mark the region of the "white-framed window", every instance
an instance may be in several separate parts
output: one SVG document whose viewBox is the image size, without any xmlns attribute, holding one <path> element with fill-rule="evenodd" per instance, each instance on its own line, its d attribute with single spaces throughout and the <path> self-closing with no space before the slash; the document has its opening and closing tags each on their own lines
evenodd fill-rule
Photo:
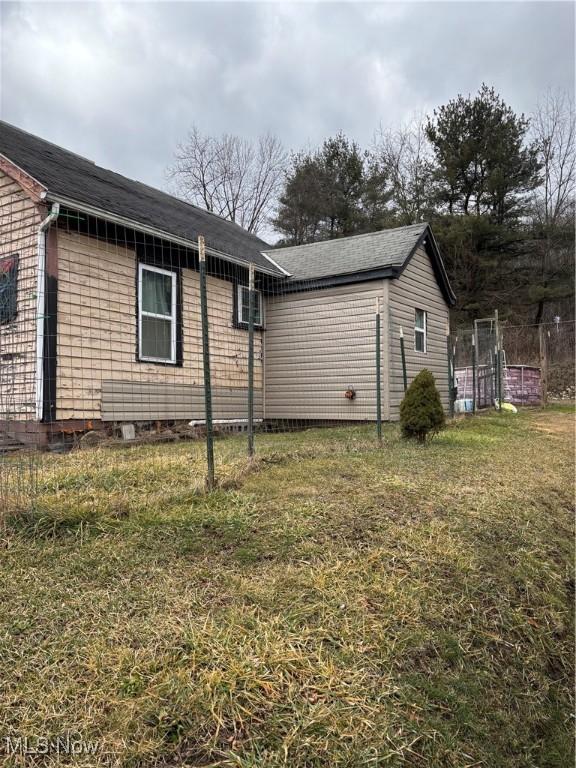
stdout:
<svg viewBox="0 0 576 768">
<path fill-rule="evenodd" d="M 239 324 L 248 325 L 249 319 L 249 289 L 247 286 L 237 285 L 237 320 Z M 262 327 L 262 296 L 260 291 L 255 290 L 254 325 L 258 327 Z"/>
<path fill-rule="evenodd" d="M 140 263 L 138 275 L 138 336 L 139 340 L 138 351 L 140 360 L 176 364 L 176 305 L 177 277 L 175 272 Z"/>
<path fill-rule="evenodd" d="M 421 309 L 415 309 L 414 341 L 414 348 L 416 352 L 427 353 L 427 312 Z"/>
</svg>

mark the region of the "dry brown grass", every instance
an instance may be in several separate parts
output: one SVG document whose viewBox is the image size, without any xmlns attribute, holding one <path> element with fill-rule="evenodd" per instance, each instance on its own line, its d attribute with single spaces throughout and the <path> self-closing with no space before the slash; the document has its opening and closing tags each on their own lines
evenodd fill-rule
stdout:
<svg viewBox="0 0 576 768">
<path fill-rule="evenodd" d="M 258 462 L 247 464 L 241 438 L 217 442 L 218 471 L 225 487 L 204 496 L 202 447 L 189 444 L 88 451 L 46 459 L 38 512 L 8 519 L 0 565 L 0 678 L 3 682 L 0 738 L 8 734 L 58 736 L 72 731 L 98 743 L 98 754 L 74 759 L 81 766 L 221 766 L 241 768 L 326 768 L 334 766 L 478 766 L 516 768 L 566 766 L 572 761 L 573 413 L 555 410 L 512 417 L 495 415 L 460 421 L 426 448 L 400 441 L 395 427 L 387 427 L 381 451 L 368 430 L 317 430 L 285 436 L 258 436 Z M 30 765 L 28 761 L 6 756 L 7 764 Z M 55 755 L 38 763 L 57 764 Z"/>
</svg>

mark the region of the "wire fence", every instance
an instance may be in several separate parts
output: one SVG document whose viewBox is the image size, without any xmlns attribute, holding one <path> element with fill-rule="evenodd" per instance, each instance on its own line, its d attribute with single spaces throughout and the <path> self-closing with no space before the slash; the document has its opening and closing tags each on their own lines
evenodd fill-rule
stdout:
<svg viewBox="0 0 576 768">
<path fill-rule="evenodd" d="M 193 243 L 135 228 L 62 205 L 53 205 L 51 212 L 30 204 L 10 186 L 4 188 L 0 263 L 0 498 L 3 508 L 25 509 L 40 505 L 87 515 L 98 506 L 101 483 L 112 489 L 120 511 L 139 490 L 131 485 L 131 465 L 145 460 L 165 499 L 171 495 L 163 480 L 162 467 L 175 464 L 189 479 L 191 493 L 233 483 L 260 464 L 279 461 L 288 456 L 331 456 L 336 452 L 368 451 L 383 443 L 383 423 L 397 420 L 405 389 L 422 368 L 431 368 L 448 411 L 449 383 L 447 337 L 448 307 L 438 300 L 438 288 L 432 276 L 428 290 L 419 287 L 424 266 L 433 275 L 425 252 L 414 258 L 417 283 L 407 269 L 404 282 L 353 275 L 354 262 L 337 275 L 329 257 L 299 264 L 293 253 L 275 250 L 263 253 L 234 225 L 228 225 L 224 253 L 221 240 L 201 236 Z"/>
<path fill-rule="evenodd" d="M 558 318 L 548 323 L 516 325 L 499 322 L 496 312 L 493 317 L 477 320 L 472 328 L 458 330 L 453 339 L 453 348 L 457 394 L 456 411 L 469 411 L 493 406 L 500 401 L 518 405 L 543 405 L 550 400 L 575 399 L 575 321 L 562 321 Z"/>
<path fill-rule="evenodd" d="M 575 324 L 574 320 L 566 321 L 559 320 L 537 325 L 503 325 L 502 332 L 507 364 L 511 366 L 525 366 L 539 369 L 544 365 L 547 376 L 546 386 L 548 399 L 573 399 L 575 394 Z"/>
<path fill-rule="evenodd" d="M 295 458 L 370 451 L 387 439 L 383 423 L 397 421 L 405 390 L 420 370 L 427 367 L 434 374 L 446 411 L 452 413 L 456 388 L 466 397 L 457 368 L 473 363 L 478 405 L 495 399 L 494 372 L 517 358 L 533 359 L 533 337 L 509 326 L 500 331 L 491 317 L 451 341 L 448 332 L 448 306 L 442 301 L 426 252 L 420 249 L 397 281 L 354 273 L 354 264 L 333 265 L 329 242 L 312 256 L 307 247 L 260 252 L 261 243 L 229 223 L 223 240 L 201 236 L 192 243 L 60 205 L 44 210 L 24 198 L 9 181 L 2 189 L 2 249 L 0 253 L 0 500 L 3 510 L 50 509 L 62 516 L 90 516 L 102 503 L 102 488 L 117 514 L 125 514 L 138 500 L 135 467 L 141 462 L 158 489 L 159 503 L 169 503 L 173 491 L 165 479 L 177 473 L 191 493 L 233 485 L 258 466 Z M 548 359 L 566 364 L 574 345 L 574 325 L 562 324 L 547 335 Z M 495 360 L 492 350 L 500 342 L 506 356 Z M 550 389 L 555 386 L 556 362 L 550 365 Z"/>
</svg>

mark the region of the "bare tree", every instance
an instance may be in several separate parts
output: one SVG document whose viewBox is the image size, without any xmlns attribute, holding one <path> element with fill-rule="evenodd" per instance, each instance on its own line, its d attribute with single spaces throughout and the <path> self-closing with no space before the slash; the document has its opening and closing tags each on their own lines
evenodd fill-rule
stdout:
<svg viewBox="0 0 576 768">
<path fill-rule="evenodd" d="M 248 231 L 257 234 L 265 225 L 274 211 L 287 167 L 287 154 L 278 138 L 269 134 L 259 137 L 255 142 L 236 136 L 225 134 L 220 137 L 205 136 L 194 126 L 183 143 L 179 144 L 175 153 L 175 164 L 168 169 L 167 174 L 172 181 L 176 194 L 196 205 L 239 224 Z"/>
<path fill-rule="evenodd" d="M 425 130 L 424 117 L 415 116 L 411 121 L 394 130 L 380 127 L 375 138 L 375 152 L 391 186 L 391 199 L 396 215 L 402 224 L 410 224 L 422 221 L 432 205 L 432 177 L 433 161 L 432 154 Z"/>
<path fill-rule="evenodd" d="M 574 215 L 576 180 L 576 126 L 573 100 L 565 93 L 549 91 L 540 102 L 532 118 L 532 130 L 538 149 L 542 180 L 541 184 L 534 192 L 532 211 L 532 222 L 537 238 L 536 257 L 539 271 L 537 287 L 533 289 L 537 302 L 536 323 L 542 322 L 546 304 L 573 298 L 574 242 Z"/>
<path fill-rule="evenodd" d="M 534 213 L 542 225 L 549 226 L 572 213 L 576 180 L 576 129 L 573 100 L 567 95 L 561 92 L 548 92 L 538 105 L 532 119 L 532 128 L 539 150 L 539 158 L 542 165 L 541 171 L 543 179 L 542 185 L 535 191 L 535 200 Z"/>
</svg>

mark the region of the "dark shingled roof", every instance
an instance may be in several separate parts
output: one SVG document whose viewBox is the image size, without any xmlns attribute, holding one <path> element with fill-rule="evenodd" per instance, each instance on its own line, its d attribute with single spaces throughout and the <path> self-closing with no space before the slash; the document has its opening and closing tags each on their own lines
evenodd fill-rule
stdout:
<svg viewBox="0 0 576 768">
<path fill-rule="evenodd" d="M 388 270 L 394 277 L 402 270 L 420 242 L 426 239 L 438 281 L 449 303 L 454 303 L 454 298 L 434 238 L 426 223 L 293 247 L 273 248 L 238 225 L 142 183 L 130 179 L 0 120 L 0 153 L 46 188 L 48 199 L 64 198 L 68 201 L 114 215 L 154 230 L 195 243 L 200 234 L 205 237 L 207 247 L 245 263 L 253 262 L 257 268 L 281 278 L 288 284 L 301 281 L 322 282 L 329 278 L 342 282 L 375 270 Z"/>
<path fill-rule="evenodd" d="M 436 278 L 448 304 L 453 305 L 455 300 L 438 248 L 431 230 L 427 222 L 365 234 L 318 242 L 299 246 L 274 248 L 266 251 L 267 255 L 290 274 L 287 283 L 299 284 L 306 281 L 320 285 L 349 282 L 378 275 L 386 277 L 396 277 L 400 275 L 419 245 L 424 245 L 431 259 Z"/>
<path fill-rule="evenodd" d="M 426 223 L 373 232 L 371 233 L 318 242 L 305 245 L 272 249 L 265 251 L 272 259 L 290 273 L 292 279 L 299 280 L 315 279 L 388 267 L 402 267 L 405 261 L 411 254 L 428 227 Z"/>
<path fill-rule="evenodd" d="M 48 189 L 48 198 L 52 195 L 64 197 L 79 204 L 84 204 L 181 238 L 195 242 L 200 234 L 204 236 L 208 247 L 245 262 L 253 261 L 256 266 L 277 275 L 283 274 L 261 253 L 270 246 L 238 225 L 178 199 L 168 194 L 99 166 L 89 160 L 0 120 L 0 153 Z"/>
</svg>

